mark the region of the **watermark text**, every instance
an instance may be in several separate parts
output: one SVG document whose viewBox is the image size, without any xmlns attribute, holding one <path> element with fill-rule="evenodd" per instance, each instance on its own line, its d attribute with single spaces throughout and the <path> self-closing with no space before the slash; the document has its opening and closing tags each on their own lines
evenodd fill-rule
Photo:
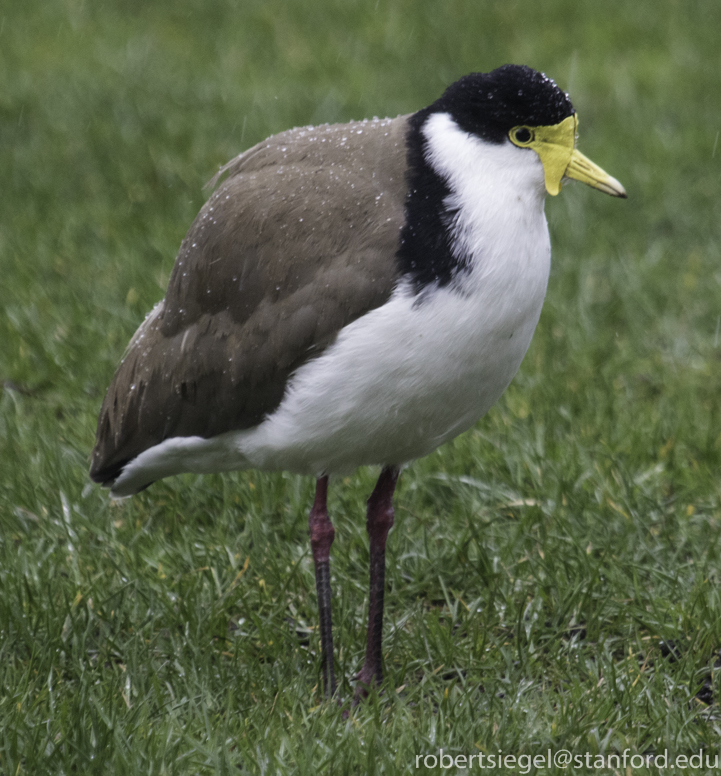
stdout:
<svg viewBox="0 0 721 776">
<path fill-rule="evenodd" d="M 672 755 L 667 750 L 654 754 L 644 754 L 632 753 L 632 749 L 626 749 L 622 753 L 596 754 L 589 752 L 575 754 L 568 750 L 551 750 L 533 755 L 505 753 L 500 749 L 495 752 L 477 752 L 469 755 L 461 754 L 450 754 L 442 748 L 436 753 L 416 755 L 415 762 L 415 769 L 423 768 L 429 770 L 465 769 L 469 770 L 504 769 L 521 774 L 529 774 L 532 769 L 557 767 L 564 768 L 572 767 L 594 770 L 619 769 L 653 767 L 659 769 L 696 770 L 701 768 L 712 769 L 719 769 L 720 765 L 719 754 L 709 754 L 702 749 L 695 753 L 686 755 L 682 754 Z"/>
</svg>

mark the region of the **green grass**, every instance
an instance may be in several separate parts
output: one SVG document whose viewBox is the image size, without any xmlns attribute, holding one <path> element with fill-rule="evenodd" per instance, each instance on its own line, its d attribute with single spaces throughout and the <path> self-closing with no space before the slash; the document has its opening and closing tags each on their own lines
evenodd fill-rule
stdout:
<svg viewBox="0 0 721 776">
<path fill-rule="evenodd" d="M 546 3 L 408 0 L 218 1 L 48 0 L 0 7 L 0 708 L 0 773 L 14 774 L 406 773 L 421 754 L 537 753 L 563 748 L 579 753 L 716 752 L 721 728 L 714 665 L 721 642 L 721 487 L 721 145 L 720 8 L 716 0 L 685 2 L 558 0 Z M 128 338 L 163 292 L 179 243 L 203 200 L 202 186 L 220 164 L 265 136 L 294 125 L 396 114 L 422 108 L 458 76 L 511 61 L 541 68 L 569 90 L 580 115 L 581 149 L 626 185 L 630 200 L 620 203 L 576 184 L 546 204 L 555 252 L 548 299 L 530 352 L 508 393 L 475 429 L 403 472 L 388 553 L 384 692 L 343 718 L 341 709 L 321 701 L 315 590 L 306 526 L 313 485 L 309 479 L 255 474 L 172 478 L 121 504 L 88 482 L 87 471 L 99 404 Z M 376 472 L 363 470 L 331 486 L 330 508 L 338 531 L 332 555 L 336 659 L 346 699 L 364 652 L 368 550 L 363 509 Z"/>
</svg>

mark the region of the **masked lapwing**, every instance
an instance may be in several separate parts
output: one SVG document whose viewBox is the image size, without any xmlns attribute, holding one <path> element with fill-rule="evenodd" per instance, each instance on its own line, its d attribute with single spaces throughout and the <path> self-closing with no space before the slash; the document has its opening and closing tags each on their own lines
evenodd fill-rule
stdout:
<svg viewBox="0 0 721 776">
<path fill-rule="evenodd" d="M 161 478 L 184 472 L 206 473 L 250 469 L 296 472 L 318 478 L 309 524 L 318 595 L 325 693 L 334 694 L 329 554 L 335 533 L 326 508 L 328 478 L 367 465 L 381 465 L 380 478 L 366 505 L 370 543 L 370 607 L 366 660 L 357 677 L 356 699 L 382 678 L 381 648 L 386 537 L 394 519 L 392 500 L 400 468 L 471 427 L 499 398 L 519 368 L 540 316 L 549 276 L 550 244 L 544 209 L 545 194 L 557 195 L 565 178 L 577 179 L 615 197 L 626 197 L 623 186 L 575 149 L 578 119 L 568 96 L 550 79 L 526 66 L 503 66 L 487 74 L 473 73 L 454 83 L 430 107 L 397 118 L 293 129 L 268 138 L 228 163 L 216 178 L 226 177 L 200 211 L 180 247 L 165 298 L 150 313 L 131 340 L 101 407 L 90 476 L 120 497 L 134 494 Z"/>
</svg>

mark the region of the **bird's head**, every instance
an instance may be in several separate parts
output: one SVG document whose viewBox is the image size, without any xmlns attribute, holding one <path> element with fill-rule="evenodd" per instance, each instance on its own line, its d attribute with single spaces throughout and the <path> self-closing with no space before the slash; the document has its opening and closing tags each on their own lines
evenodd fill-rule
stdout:
<svg viewBox="0 0 721 776">
<path fill-rule="evenodd" d="M 567 94 L 562 91 L 553 80 L 527 66 L 505 65 L 489 73 L 473 73 L 462 78 L 450 86 L 431 108 L 437 111 L 448 111 L 462 129 L 494 144 L 511 143 L 519 148 L 535 152 L 543 163 L 546 191 L 552 195 L 557 195 L 565 178 L 576 179 L 610 195 L 623 198 L 627 196 L 624 187 L 615 179 L 581 153 L 576 147 L 578 117 Z"/>
</svg>

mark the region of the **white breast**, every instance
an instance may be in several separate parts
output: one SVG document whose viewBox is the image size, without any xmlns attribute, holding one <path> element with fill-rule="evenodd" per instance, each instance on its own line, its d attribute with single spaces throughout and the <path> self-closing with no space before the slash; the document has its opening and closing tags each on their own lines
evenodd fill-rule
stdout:
<svg viewBox="0 0 721 776">
<path fill-rule="evenodd" d="M 349 471 L 363 464 L 399 464 L 424 455 L 468 428 L 494 404 L 514 376 L 526 352 L 541 311 L 550 267 L 550 243 L 543 209 L 544 184 L 542 164 L 534 152 L 507 144 L 493 147 L 460 130 L 447 114 L 432 115 L 425 130 L 434 169 L 446 178 L 453 195 L 447 204 L 458 210 L 454 226 L 457 249 L 468 257 L 470 268 L 454 283 L 416 295 L 402 283 L 386 304 L 361 317 L 341 331 L 335 343 L 320 356 L 299 368 L 279 408 L 257 427 L 207 440 L 195 437 L 170 439 L 143 453 L 126 468 L 114 487 L 116 494 L 132 490 L 141 479 L 149 481 L 181 471 L 210 472 L 242 468 L 279 469 L 316 475 Z"/>
<path fill-rule="evenodd" d="M 517 370 L 528 347 L 542 308 L 550 265 L 550 243 L 543 209 L 544 191 L 543 168 L 536 154 L 510 145 L 490 146 L 460 130 L 448 114 L 433 115 L 425 130 L 434 169 L 446 178 L 453 193 L 447 204 L 458 212 L 455 228 L 458 249 L 470 258 L 471 270 L 456 285 L 430 290 L 419 299 L 405 285 L 398 288 L 389 303 L 349 325 L 324 355 L 301 368 L 279 410 L 257 429 L 237 436 L 235 442 L 254 466 L 320 473 L 349 470 L 367 463 L 400 463 L 425 454 L 470 426 L 496 402 Z"/>
</svg>

